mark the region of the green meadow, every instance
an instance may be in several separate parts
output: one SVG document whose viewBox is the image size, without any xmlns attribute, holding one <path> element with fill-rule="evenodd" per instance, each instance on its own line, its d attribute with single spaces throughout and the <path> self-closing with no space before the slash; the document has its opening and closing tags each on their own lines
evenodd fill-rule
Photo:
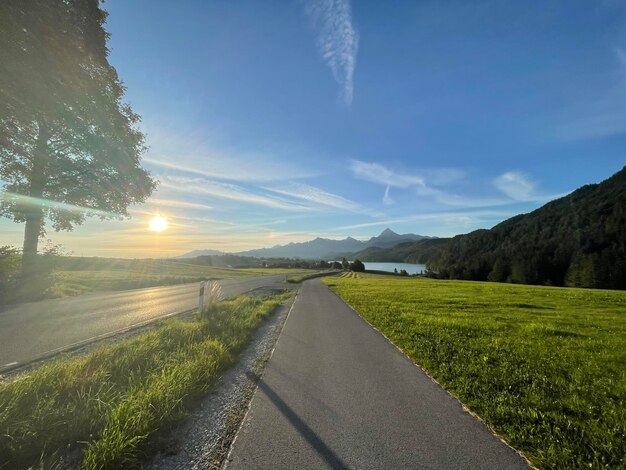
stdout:
<svg viewBox="0 0 626 470">
<path fill-rule="evenodd" d="M 206 393 L 224 369 L 233 364 L 239 353 L 260 323 L 292 294 L 267 297 L 242 297 L 212 305 L 202 320 L 166 320 L 149 332 L 105 346 L 83 357 L 60 359 L 0 384 L 0 468 L 78 468 L 90 470 L 103 469 L 136 468 L 144 455 L 151 455 L 154 434 L 183 417 L 196 398 Z"/>
<path fill-rule="evenodd" d="M 73 295 L 94 291 L 109 291 L 197 282 L 209 279 L 229 279 L 253 276 L 278 274 L 301 273 L 306 270 L 302 269 L 260 268 L 226 268 L 166 260 L 135 260 L 92 258 L 74 258 L 69 257 L 55 260 L 56 264 L 53 269 L 54 282 L 49 292 L 49 296 L 58 297 Z"/>
<path fill-rule="evenodd" d="M 465 281 L 446 281 L 361 274 L 357 277 L 336 277 L 323 280 L 361 315 L 502 436 L 515 448 L 524 452 L 535 466 L 547 469 L 598 468 L 626 468 L 626 292 L 572 288 L 561 288 Z"/>
</svg>

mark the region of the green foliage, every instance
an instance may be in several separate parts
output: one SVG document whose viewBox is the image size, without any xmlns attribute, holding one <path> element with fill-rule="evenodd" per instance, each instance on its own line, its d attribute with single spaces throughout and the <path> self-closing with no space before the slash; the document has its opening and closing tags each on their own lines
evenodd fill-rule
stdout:
<svg viewBox="0 0 626 470">
<path fill-rule="evenodd" d="M 363 272 L 365 271 L 365 267 L 363 263 L 359 259 L 355 259 L 351 264 L 350 262 L 350 270 L 356 272 Z"/>
<path fill-rule="evenodd" d="M 489 280 L 501 282 L 621 289 L 626 289 L 626 167 L 601 184 L 584 186 L 566 197 L 551 202 L 531 213 L 514 217 L 503 222 L 490 230 L 478 230 L 469 234 L 454 237 L 428 263 L 428 267 L 442 278 L 477 280 Z"/>
<path fill-rule="evenodd" d="M 205 393 L 223 370 L 234 362 L 236 354 L 249 340 L 254 330 L 265 317 L 276 308 L 286 296 L 275 296 L 266 298 L 241 297 L 221 304 L 212 311 L 208 321 L 167 320 L 150 332 L 102 348 L 82 358 L 55 361 L 32 372 L 0 385 L 0 452 L 3 468 L 22 468 L 38 464 L 42 455 L 45 469 L 64 462 L 86 469 L 125 468 L 136 467 L 140 456 L 150 444 L 150 438 L 159 428 L 182 417 L 193 398 Z"/>
<path fill-rule="evenodd" d="M 39 236 L 44 232 L 44 218 L 50 219 L 55 230 L 71 230 L 74 225 L 82 223 L 87 215 L 98 215 L 102 218 L 127 215 L 127 206 L 144 201 L 152 192 L 156 184 L 139 165 L 139 158 L 145 150 L 144 137 L 138 127 L 139 118 L 123 100 L 124 87 L 115 70 L 108 62 L 107 33 L 103 27 L 106 17 L 97 0 L 3 0 L 0 4 L 0 178 L 4 183 L 4 190 L 16 196 L 4 197 L 0 202 L 0 214 L 19 222 L 26 222 L 24 253 L 24 265 L 34 260 Z M 61 203 L 88 208 L 84 210 L 55 203 Z"/>
<path fill-rule="evenodd" d="M 18 249 L 8 246 L 0 246 L 0 304 L 10 301 L 17 283 L 19 272 L 20 272 L 21 260 Z"/>
<path fill-rule="evenodd" d="M 552 469 L 593 468 L 599 469 L 624 468 L 626 449 L 626 292 L 471 282 L 386 277 L 364 274 L 360 279 L 332 278 L 333 289 L 368 321 L 488 423 L 514 447 L 524 452 L 538 468 Z"/>
<path fill-rule="evenodd" d="M 23 301 L 39 300 L 50 293 L 56 281 L 52 268 L 63 253 L 61 245 L 54 245 L 49 240 L 38 257 L 38 271 L 25 279 L 21 270 L 22 262 L 21 250 L 8 246 L 0 247 L 0 305 Z"/>
<path fill-rule="evenodd" d="M 433 239 L 426 239 L 415 241 L 400 243 L 389 248 L 375 247 L 369 247 L 359 252 L 352 254 L 351 256 L 366 262 L 400 262 L 424 264 L 428 262 L 435 257 L 440 250 L 449 242 L 450 238 L 437 238 Z"/>
</svg>

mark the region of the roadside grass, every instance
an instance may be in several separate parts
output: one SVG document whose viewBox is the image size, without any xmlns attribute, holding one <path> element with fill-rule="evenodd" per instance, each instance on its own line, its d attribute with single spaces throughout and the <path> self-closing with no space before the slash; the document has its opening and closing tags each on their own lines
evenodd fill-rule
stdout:
<svg viewBox="0 0 626 470">
<path fill-rule="evenodd" d="M 250 339 L 253 332 L 263 319 L 292 294 L 282 294 L 268 297 L 243 297 L 213 305 L 207 320 L 166 320 L 150 331 L 99 349 L 82 358 L 57 360 L 32 372 L 0 384 L 0 468 L 25 468 L 29 466 L 48 468 L 71 466 L 86 469 L 107 469 L 137 467 L 142 457 L 150 448 L 150 438 L 160 429 L 181 418 L 194 399 L 207 392 L 220 373 L 235 361 L 238 353 Z"/>
<path fill-rule="evenodd" d="M 54 272 L 55 282 L 49 291 L 49 297 L 71 296 L 94 291 L 110 291 L 197 282 L 209 279 L 229 279 L 263 275 L 301 273 L 304 269 L 258 268 L 249 268 L 243 269 L 223 268 L 163 260 L 112 260 L 111 263 L 95 263 L 91 265 L 87 262 L 61 265 L 59 270 Z"/>
<path fill-rule="evenodd" d="M 333 275 L 339 273 L 339 271 L 325 271 L 321 272 L 317 272 L 300 276 L 288 278 L 286 282 L 291 283 L 300 283 L 306 280 L 312 279 L 320 277 Z"/>
<path fill-rule="evenodd" d="M 414 278 L 394 278 L 366 274 L 357 280 L 345 277 L 323 280 L 341 297 L 467 406 L 487 422 L 515 448 L 523 451 L 536 467 L 548 469 L 597 468 L 626 468 L 626 292 L 459 281 L 442 281 Z"/>
</svg>

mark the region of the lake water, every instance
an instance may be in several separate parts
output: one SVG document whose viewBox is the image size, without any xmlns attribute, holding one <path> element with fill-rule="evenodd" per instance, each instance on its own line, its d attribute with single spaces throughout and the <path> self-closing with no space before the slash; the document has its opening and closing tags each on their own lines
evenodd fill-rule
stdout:
<svg viewBox="0 0 626 470">
<path fill-rule="evenodd" d="M 375 270 L 393 272 L 395 268 L 399 272 L 403 269 L 407 271 L 408 274 L 420 274 L 424 272 L 426 268 L 424 264 L 397 263 L 383 262 L 364 262 L 365 268 L 367 270 Z"/>
</svg>

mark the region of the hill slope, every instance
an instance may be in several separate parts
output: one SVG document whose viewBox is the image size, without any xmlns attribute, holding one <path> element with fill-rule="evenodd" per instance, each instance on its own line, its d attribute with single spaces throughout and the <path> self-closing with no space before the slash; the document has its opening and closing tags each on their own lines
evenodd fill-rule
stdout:
<svg viewBox="0 0 626 470">
<path fill-rule="evenodd" d="M 456 236 L 428 263 L 428 267 L 444 278 L 503 281 L 519 283 L 561 285 L 621 289 L 626 287 L 626 166 L 613 176 L 599 184 L 587 185 L 562 198 L 555 200 L 532 212 L 514 217 L 501 223 L 490 230 L 478 230 L 469 234 Z"/>
<path fill-rule="evenodd" d="M 358 252 L 344 256 L 351 259 L 357 259 L 368 262 L 400 262 L 426 264 L 438 254 L 438 252 L 449 242 L 449 238 L 431 238 L 414 241 L 399 243 L 389 248 L 384 248 L 373 246 Z"/>
</svg>

